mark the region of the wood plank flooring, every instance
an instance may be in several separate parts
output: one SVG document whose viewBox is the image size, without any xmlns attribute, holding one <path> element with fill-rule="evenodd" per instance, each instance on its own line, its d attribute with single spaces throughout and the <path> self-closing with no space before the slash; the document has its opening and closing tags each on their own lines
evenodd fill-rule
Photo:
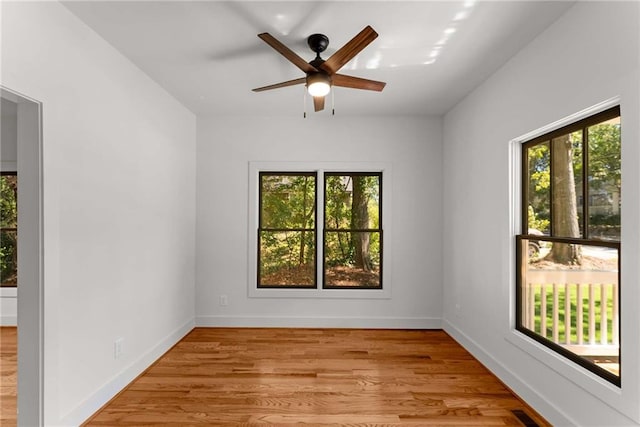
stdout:
<svg viewBox="0 0 640 427">
<path fill-rule="evenodd" d="M 494 376 L 443 331 L 385 330 L 196 328 L 84 424 L 88 426 L 134 426 L 155 424 L 194 425 L 290 425 L 294 424 L 372 426 L 511 426 L 536 425 L 522 422 L 510 411 L 521 410 L 541 426 L 550 425 L 515 396 Z"/>
<path fill-rule="evenodd" d="M 16 426 L 16 416 L 17 400 L 16 396 L 17 378 L 17 327 L 0 327 L 0 425 L 4 427 Z"/>
</svg>

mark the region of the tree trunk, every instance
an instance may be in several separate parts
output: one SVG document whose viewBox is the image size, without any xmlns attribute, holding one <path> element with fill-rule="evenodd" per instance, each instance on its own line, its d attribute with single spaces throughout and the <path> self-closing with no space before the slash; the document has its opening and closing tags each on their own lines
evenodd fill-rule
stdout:
<svg viewBox="0 0 640 427">
<path fill-rule="evenodd" d="M 307 209 L 308 199 L 307 195 L 308 183 L 308 177 L 304 177 L 303 195 L 302 218 L 302 223 L 301 225 L 304 230 L 307 226 L 308 220 L 307 213 Z M 302 230 L 301 233 L 299 255 L 299 265 L 305 264 L 305 249 L 306 231 Z"/>
<path fill-rule="evenodd" d="M 368 201 L 368 195 L 366 189 L 366 176 L 352 176 L 353 185 L 351 227 L 353 229 L 369 229 Z M 354 243 L 354 258 L 355 266 L 369 272 L 372 266 L 369 249 L 369 232 L 356 232 L 352 234 L 352 239 Z"/>
<path fill-rule="evenodd" d="M 559 237 L 580 237 L 580 231 L 578 222 L 577 205 L 573 164 L 573 150 L 569 134 L 556 138 L 552 142 L 553 173 L 552 202 L 553 210 L 552 221 L 553 235 Z M 546 259 L 556 263 L 567 264 L 581 264 L 582 258 L 580 245 L 561 243 L 554 243 Z"/>
</svg>

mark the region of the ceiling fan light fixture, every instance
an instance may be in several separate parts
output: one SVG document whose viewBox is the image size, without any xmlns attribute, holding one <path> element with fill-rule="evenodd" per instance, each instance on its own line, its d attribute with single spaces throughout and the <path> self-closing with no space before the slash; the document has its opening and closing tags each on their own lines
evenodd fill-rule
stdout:
<svg viewBox="0 0 640 427">
<path fill-rule="evenodd" d="M 307 76 L 307 89 L 309 94 L 314 97 L 323 97 L 327 95 L 330 91 L 331 87 L 331 78 L 328 74 L 322 73 L 312 73 Z"/>
</svg>

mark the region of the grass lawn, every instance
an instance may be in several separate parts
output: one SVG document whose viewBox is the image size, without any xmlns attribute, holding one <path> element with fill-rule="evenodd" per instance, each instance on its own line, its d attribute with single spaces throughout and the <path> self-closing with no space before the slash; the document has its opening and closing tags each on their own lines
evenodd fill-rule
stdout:
<svg viewBox="0 0 640 427">
<path fill-rule="evenodd" d="M 557 286 L 558 302 L 558 343 L 564 343 L 569 332 L 571 344 L 578 344 L 577 330 L 582 327 L 584 344 L 589 342 L 589 285 L 581 284 L 583 321 L 581 326 L 576 327 L 576 321 L 578 310 L 578 285 L 569 286 L 567 293 L 564 285 Z M 546 313 L 541 313 L 542 285 L 534 285 L 535 305 L 535 332 L 549 338 L 553 338 L 553 305 L 554 301 L 553 288 L 552 284 L 546 284 Z M 595 342 L 600 344 L 601 334 L 601 314 L 602 300 L 601 285 L 594 285 L 595 310 L 593 314 L 596 320 Z M 607 338 L 608 343 L 612 345 L 613 315 L 613 286 L 606 285 Z M 566 331 L 565 324 L 566 315 L 571 315 L 571 326 L 570 331 Z M 541 331 L 541 321 L 542 317 L 546 317 L 546 331 Z M 570 304 L 570 313 L 565 312 L 565 301 L 568 296 Z"/>
</svg>

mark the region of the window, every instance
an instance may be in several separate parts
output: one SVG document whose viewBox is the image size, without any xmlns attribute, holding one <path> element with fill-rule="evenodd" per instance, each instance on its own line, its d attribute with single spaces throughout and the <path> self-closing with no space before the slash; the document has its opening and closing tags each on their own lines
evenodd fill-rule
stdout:
<svg viewBox="0 0 640 427">
<path fill-rule="evenodd" d="M 518 330 L 620 387 L 620 309 L 621 167 L 620 108 L 615 107 L 523 143 L 522 148 L 522 233 L 516 237 L 516 299 L 516 326 Z"/>
<path fill-rule="evenodd" d="M 273 287 L 316 288 L 316 223 L 315 219 L 316 205 L 316 173 L 260 172 L 259 177 L 258 283 L 258 287 L 266 288 Z"/>
<path fill-rule="evenodd" d="M 257 260 L 257 289 L 382 289 L 382 172 L 339 172 L 318 170 L 289 172 L 258 171 Z"/>
<path fill-rule="evenodd" d="M 17 174 L 14 172 L 3 172 L 0 176 L 0 188 L 1 192 L 0 205 L 0 275 L 1 287 L 17 287 Z"/>
<path fill-rule="evenodd" d="M 380 227 L 381 211 L 380 189 L 381 185 L 381 173 L 325 173 L 324 234 L 324 264 L 323 287 L 328 288 L 381 288 L 381 261 L 382 231 Z"/>
</svg>

